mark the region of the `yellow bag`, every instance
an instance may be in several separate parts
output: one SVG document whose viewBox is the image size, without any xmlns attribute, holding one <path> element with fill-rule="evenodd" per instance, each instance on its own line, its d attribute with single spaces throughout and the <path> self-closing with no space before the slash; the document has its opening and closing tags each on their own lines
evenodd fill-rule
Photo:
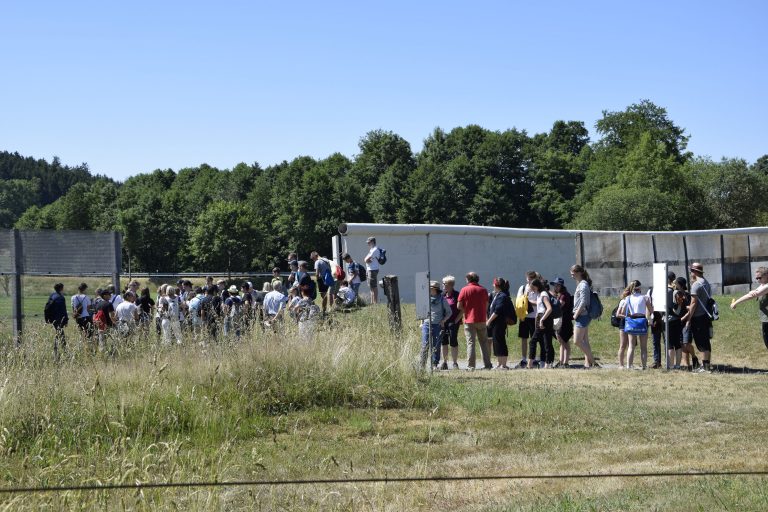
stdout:
<svg viewBox="0 0 768 512">
<path fill-rule="evenodd" d="M 527 316 L 529 304 L 528 297 L 528 293 L 524 293 L 516 297 L 515 306 L 515 310 L 516 314 L 519 319 L 523 319 Z"/>
</svg>

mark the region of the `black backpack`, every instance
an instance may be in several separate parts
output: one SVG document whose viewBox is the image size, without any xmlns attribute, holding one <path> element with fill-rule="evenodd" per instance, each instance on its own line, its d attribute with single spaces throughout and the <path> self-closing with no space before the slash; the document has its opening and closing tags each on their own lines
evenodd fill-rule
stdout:
<svg viewBox="0 0 768 512">
<path fill-rule="evenodd" d="M 379 248 L 379 255 L 377 258 L 379 264 L 382 265 L 386 264 L 387 261 L 386 250 Z"/>
<path fill-rule="evenodd" d="M 44 317 L 45 323 L 51 324 L 54 320 L 54 293 L 49 298 L 44 307 Z"/>
<path fill-rule="evenodd" d="M 551 319 L 557 319 L 562 318 L 563 312 L 562 306 L 557 298 L 552 296 L 552 294 L 547 292 L 548 296 L 549 296 L 550 302 L 552 308 Z"/>
<path fill-rule="evenodd" d="M 356 263 L 356 268 L 358 275 L 359 279 L 363 282 L 367 281 L 367 273 L 366 268 L 365 266 L 358 263 Z"/>
</svg>

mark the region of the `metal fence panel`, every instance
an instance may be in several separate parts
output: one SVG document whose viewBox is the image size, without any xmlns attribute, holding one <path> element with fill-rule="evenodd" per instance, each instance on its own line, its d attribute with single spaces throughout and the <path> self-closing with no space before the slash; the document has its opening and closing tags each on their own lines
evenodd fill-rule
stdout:
<svg viewBox="0 0 768 512">
<path fill-rule="evenodd" d="M 9 230 L 0 230 L 0 273 L 13 273 L 14 271 L 12 257 L 12 247 L 13 231 Z"/>
<path fill-rule="evenodd" d="M 624 251 L 622 233 L 607 233 L 603 234 L 593 233 L 582 233 L 582 239 L 584 266 L 592 279 L 594 287 L 600 290 L 600 293 L 607 295 L 617 295 L 624 286 Z"/>
<path fill-rule="evenodd" d="M 110 275 L 115 272 L 115 236 L 113 232 L 79 231 L 20 231 L 23 248 L 24 273 L 45 273 L 78 275 L 83 274 L 97 274 Z"/>
<path fill-rule="evenodd" d="M 648 234 L 636 234 L 628 233 L 624 235 L 625 239 L 626 253 L 627 281 L 638 279 L 646 289 L 653 285 L 653 274 L 654 252 L 652 235 Z"/>
<path fill-rule="evenodd" d="M 719 234 L 704 234 L 702 235 L 686 235 L 685 239 L 687 246 L 688 258 L 690 263 L 699 262 L 704 266 L 705 277 L 709 282 L 712 288 L 712 292 L 717 294 L 722 293 L 722 282 L 721 237 Z"/>
</svg>

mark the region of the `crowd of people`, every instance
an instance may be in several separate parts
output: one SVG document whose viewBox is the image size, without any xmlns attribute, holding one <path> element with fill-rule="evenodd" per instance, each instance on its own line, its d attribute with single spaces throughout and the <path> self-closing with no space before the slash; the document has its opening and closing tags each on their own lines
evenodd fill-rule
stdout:
<svg viewBox="0 0 768 512">
<path fill-rule="evenodd" d="M 66 344 L 65 330 L 71 312 L 84 343 L 103 348 L 107 339 L 136 335 L 148 337 L 153 333 L 167 344 L 182 344 L 189 335 L 202 343 L 222 337 L 234 339 L 255 328 L 279 330 L 287 319 L 296 323 L 301 336 L 310 336 L 321 319 L 333 308 L 354 308 L 363 303 L 358 290 L 364 281 L 370 286 L 370 303 L 377 304 L 379 267 L 386 262 L 386 254 L 371 236 L 363 263 L 359 263 L 348 253 L 341 254 L 342 266 L 313 250 L 308 261 L 299 261 L 296 253 L 288 253 L 288 279 L 275 267 L 271 278 L 257 291 L 249 281 L 239 286 L 208 277 L 204 286 L 193 286 L 189 280 L 179 280 L 175 285 L 163 284 L 155 292 L 133 280 L 120 295 L 112 285 L 97 289 L 91 296 L 85 283 L 81 284 L 67 306 L 62 283 L 56 284 L 45 308 L 46 321 L 55 327 L 54 353 Z M 580 264 L 569 268 L 576 287 L 571 295 L 562 276 L 548 280 L 535 271 L 525 272 L 525 281 L 512 296 L 508 279 L 494 277 L 490 291 L 479 284 L 479 276 L 473 272 L 466 273 L 464 286 L 457 290 L 455 277 L 448 275 L 430 283 L 429 315 L 421 324 L 421 367 L 429 362 L 435 370 L 459 369 L 458 337 L 462 328 L 466 342 L 467 369 L 569 368 L 573 344 L 582 351 L 584 369 L 599 367 L 592 352 L 589 336 L 589 323 L 603 312 L 588 273 Z M 611 324 L 618 328 L 618 368 L 635 369 L 636 346 L 640 346 L 640 370 L 648 367 L 648 335 L 653 339 L 652 369 L 662 367 L 661 338 L 667 333 L 667 360 L 673 370 L 710 371 L 712 324 L 718 313 L 701 262 L 689 265 L 690 281 L 669 272 L 666 313 L 654 311 L 651 288 L 645 294 L 639 280 L 628 283 L 611 315 Z M 731 303 L 732 309 L 748 300 L 758 298 L 764 344 L 768 347 L 768 268 L 759 267 L 754 276 L 761 286 Z M 515 326 L 520 343 L 520 361 L 511 365 L 507 334 L 511 326 Z"/>
<path fill-rule="evenodd" d="M 574 294 L 570 294 L 562 277 L 546 280 L 536 271 L 525 272 L 526 283 L 520 286 L 513 301 L 508 280 L 500 277 L 494 278 L 492 291 L 480 286 L 477 274 L 471 271 L 465 276 L 466 284 L 459 292 L 455 288 L 455 278 L 449 275 L 430 283 L 430 313 L 422 324 L 421 366 L 426 366 L 428 358 L 434 370 L 458 369 L 458 330 L 463 325 L 467 348 L 467 370 L 475 370 L 477 366 L 476 346 L 480 348 L 483 369 L 540 368 L 569 368 L 572 343 L 583 352 L 585 369 L 598 368 L 589 340 L 590 321 L 600 316 L 603 306 L 593 307 L 598 300 L 592 289 L 592 281 L 587 271 L 579 264 L 569 269 L 576 286 Z M 705 372 L 711 371 L 713 324 L 719 314 L 702 263 L 694 262 L 689 267 L 690 281 L 669 272 L 666 294 L 666 312 L 654 311 L 651 288 L 644 294 L 641 282 L 633 280 L 624 290 L 611 315 L 611 324 L 619 329 L 617 361 L 620 369 L 646 369 L 648 360 L 647 341 L 650 333 L 653 344 L 653 368 L 662 368 L 662 338 L 667 335 L 667 356 L 671 369 Z M 733 309 L 745 301 L 758 299 L 764 344 L 768 347 L 768 267 L 759 267 L 754 276 L 761 286 L 730 303 Z M 516 324 L 522 357 L 517 364 L 509 366 L 508 328 Z M 635 367 L 635 351 L 640 346 L 640 365 Z M 559 351 L 556 358 L 553 340 L 559 343 Z"/>
<path fill-rule="evenodd" d="M 301 336 L 311 336 L 318 322 L 333 308 L 354 308 L 361 304 L 358 287 L 366 280 L 371 291 L 370 302 L 378 303 L 377 280 L 379 268 L 385 261 L 385 252 L 377 247 L 375 238 L 370 237 L 364 264 L 357 263 L 348 253 L 342 255 L 343 267 L 313 251 L 308 261 L 299 260 L 295 252 L 288 253 L 287 264 L 290 270 L 286 280 L 278 267 L 273 269 L 271 279 L 264 282 L 260 290 L 255 290 L 251 281 L 242 282 L 239 286 L 208 277 L 204 286 L 193 286 L 192 281 L 182 279 L 173 284 L 161 284 L 154 293 L 133 279 L 120 294 L 112 284 L 99 289 L 90 296 L 87 283 L 82 283 L 67 305 L 63 283 L 57 283 L 45 307 L 45 320 L 54 327 L 54 352 L 57 357 L 60 349 L 66 345 L 65 329 L 72 314 L 82 340 L 89 347 L 104 349 L 108 340 L 137 336 L 148 337 L 153 333 L 167 344 L 182 344 L 188 336 L 202 343 L 222 337 L 235 339 L 255 328 L 278 330 L 287 319 L 296 322 Z"/>
</svg>

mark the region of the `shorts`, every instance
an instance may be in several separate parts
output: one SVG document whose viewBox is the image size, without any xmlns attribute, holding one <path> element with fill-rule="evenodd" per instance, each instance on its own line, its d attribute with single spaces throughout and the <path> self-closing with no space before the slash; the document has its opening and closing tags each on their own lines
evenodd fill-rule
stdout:
<svg viewBox="0 0 768 512">
<path fill-rule="evenodd" d="M 575 327 L 580 328 L 587 328 L 591 322 L 591 318 L 588 314 L 584 314 L 576 318 L 575 323 Z"/>
<path fill-rule="evenodd" d="M 536 327 L 535 319 L 527 317 L 519 321 L 518 328 L 518 334 L 519 338 L 526 339 L 532 338 L 535 331 L 535 325 Z"/>
<path fill-rule="evenodd" d="M 567 343 L 573 335 L 574 329 L 573 322 L 568 320 L 564 319 L 560 326 L 560 327 L 557 331 L 558 336 L 565 342 Z"/>
<path fill-rule="evenodd" d="M 372 289 L 377 288 L 378 274 L 379 270 L 368 270 L 367 280 L 370 288 Z"/>
<path fill-rule="evenodd" d="M 94 326 L 93 325 L 91 317 L 87 316 L 88 317 L 79 317 L 75 319 L 76 324 L 78 325 L 79 329 L 85 332 L 88 337 L 92 336 Z"/>
<path fill-rule="evenodd" d="M 683 340 L 683 327 L 682 323 L 679 319 L 675 320 L 671 318 L 668 324 L 668 330 L 669 334 L 668 345 L 668 349 L 672 349 L 677 350 L 681 349 Z"/>
<path fill-rule="evenodd" d="M 323 280 L 318 278 L 317 283 L 318 292 L 323 296 L 328 292 L 329 286 L 325 284 Z"/>
<path fill-rule="evenodd" d="M 452 323 L 447 323 L 443 329 L 441 333 L 441 345 L 444 346 L 458 347 L 458 341 L 457 337 L 458 335 L 459 325 Z"/>
<path fill-rule="evenodd" d="M 761 322 L 763 340 L 766 347 L 768 350 L 768 322 Z"/>
<path fill-rule="evenodd" d="M 698 316 L 693 316 L 691 323 L 691 334 L 697 349 L 701 352 L 710 352 L 711 350 L 710 334 L 711 322 L 710 318 L 706 315 L 702 315 Z"/>
</svg>

